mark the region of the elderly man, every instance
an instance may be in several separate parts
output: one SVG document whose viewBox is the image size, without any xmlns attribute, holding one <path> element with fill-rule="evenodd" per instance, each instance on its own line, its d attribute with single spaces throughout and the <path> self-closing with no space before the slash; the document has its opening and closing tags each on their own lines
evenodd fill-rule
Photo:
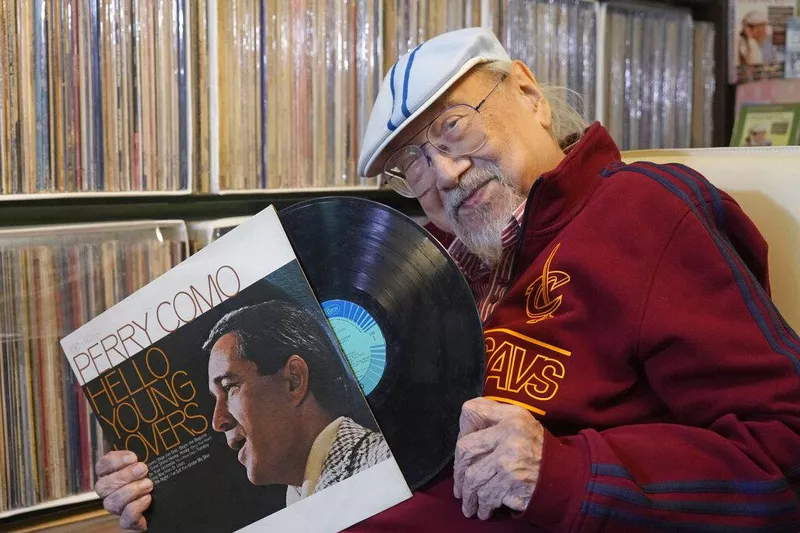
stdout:
<svg viewBox="0 0 800 533">
<path fill-rule="evenodd" d="M 768 135 L 768 124 L 766 123 L 760 122 L 751 127 L 745 141 L 745 146 L 771 146 L 772 142 Z"/>
<path fill-rule="evenodd" d="M 675 165 L 622 164 L 617 146 L 599 123 L 587 127 L 558 96 L 539 85 L 525 64 L 512 60 L 489 30 L 465 29 L 432 38 L 398 60 L 384 79 L 366 133 L 358 171 L 363 175 L 383 174 L 400 194 L 417 198 L 431 221 L 430 229 L 448 248 L 470 282 L 484 325 L 487 364 L 484 395 L 464 404 L 454 466 L 407 501 L 351 528 L 361 532 L 452 531 L 798 531 L 800 524 L 797 490 L 800 476 L 800 339 L 783 321 L 768 296 L 766 243 L 735 202 L 691 169 Z"/>
<path fill-rule="evenodd" d="M 737 64 L 747 66 L 760 65 L 765 62 L 762 52 L 762 46 L 766 39 L 768 19 L 764 13 L 760 11 L 750 11 L 742 18 L 737 50 Z"/>
<path fill-rule="evenodd" d="M 648 164 L 623 165 L 615 143 L 598 123 L 585 129 L 574 112 L 540 86 L 523 63 L 511 60 L 490 31 L 469 28 L 433 38 L 400 59 L 385 78 L 368 126 L 358 171 L 368 177 L 382 172 L 401 195 L 416 197 L 471 284 L 485 326 L 487 373 L 483 397 L 464 405 L 452 479 L 446 476 L 417 497 L 359 525 L 358 531 L 529 531 L 533 529 L 560 531 L 719 531 L 800 530 L 800 514 L 795 490 L 800 486 L 800 340 L 781 319 L 768 296 L 766 242 L 732 199 L 689 168 Z M 459 518 L 458 506 L 466 517 L 495 518 L 487 523 Z"/>
<path fill-rule="evenodd" d="M 753 77 L 759 78 L 764 76 L 763 66 L 777 63 L 778 59 L 771 35 L 768 34 L 769 18 L 764 7 L 764 11 L 756 10 L 747 12 L 741 21 L 741 29 L 737 39 L 735 59 L 737 67 L 740 71 L 740 82 Z M 781 74 L 772 77 L 780 77 Z"/>
</svg>

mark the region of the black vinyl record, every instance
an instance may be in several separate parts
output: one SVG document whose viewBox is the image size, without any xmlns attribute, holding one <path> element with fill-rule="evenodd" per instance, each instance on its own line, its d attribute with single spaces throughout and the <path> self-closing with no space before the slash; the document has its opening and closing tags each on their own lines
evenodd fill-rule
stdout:
<svg viewBox="0 0 800 533">
<path fill-rule="evenodd" d="M 465 400 L 481 395 L 484 376 L 484 345 L 482 326 L 472 294 L 462 274 L 440 243 L 414 221 L 398 211 L 373 201 L 347 197 L 327 197 L 297 203 L 280 211 L 279 217 L 310 284 L 333 326 L 376 419 L 409 486 L 415 490 L 434 477 L 452 458 L 459 428 L 460 409 Z"/>
</svg>

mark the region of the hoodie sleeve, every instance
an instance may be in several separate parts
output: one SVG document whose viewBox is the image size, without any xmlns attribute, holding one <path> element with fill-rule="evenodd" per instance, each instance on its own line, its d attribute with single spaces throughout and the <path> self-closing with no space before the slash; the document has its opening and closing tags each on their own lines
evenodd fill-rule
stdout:
<svg viewBox="0 0 800 533">
<path fill-rule="evenodd" d="M 537 487 L 527 510 L 519 517 L 550 531 L 582 531 L 800 532 L 800 338 L 783 319 L 768 295 L 765 261 L 758 261 L 760 243 L 747 247 L 747 232 L 758 233 L 734 202 L 722 199 L 719 213 L 692 205 L 677 225 L 655 271 L 641 321 L 638 353 L 644 373 L 678 422 L 624 426 L 603 430 L 585 430 L 576 435 L 558 438 L 547 433 L 544 443 L 542 466 Z M 718 228 L 738 228 L 735 233 Z"/>
</svg>

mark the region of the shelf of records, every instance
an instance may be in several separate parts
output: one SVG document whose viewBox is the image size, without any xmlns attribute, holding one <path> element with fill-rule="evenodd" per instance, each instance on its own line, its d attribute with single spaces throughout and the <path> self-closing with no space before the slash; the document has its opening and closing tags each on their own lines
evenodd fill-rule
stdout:
<svg viewBox="0 0 800 533">
<path fill-rule="evenodd" d="M 579 0 L 298 0 L 154 0 L 150 2 L 11 0 L 0 3 L 0 199 L 71 195 L 228 194 L 257 191 L 350 190 L 377 188 L 378 180 L 357 177 L 356 160 L 371 108 L 384 74 L 396 58 L 428 38 L 448 30 L 481 25 L 491 27 L 513 56 L 530 65 L 540 83 L 561 87 L 589 122 L 599 120 L 608 126 L 622 149 L 711 146 L 711 110 L 714 97 L 714 26 L 693 19 L 687 10 Z"/>
<path fill-rule="evenodd" d="M 0 231 L 0 305 L 2 309 L 2 339 L 0 343 L 0 484 L 0 530 L 3 521 L 22 511 L 29 512 L 91 499 L 95 460 L 107 449 L 100 428 L 67 366 L 58 340 L 182 261 L 188 254 L 188 233 L 186 224 L 180 220 L 165 220 L 7 228 Z"/>
</svg>

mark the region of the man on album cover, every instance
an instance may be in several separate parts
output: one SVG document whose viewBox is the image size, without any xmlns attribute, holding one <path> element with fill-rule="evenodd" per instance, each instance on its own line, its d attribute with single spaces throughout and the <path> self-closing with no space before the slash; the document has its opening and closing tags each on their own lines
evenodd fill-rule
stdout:
<svg viewBox="0 0 800 533">
<path fill-rule="evenodd" d="M 778 59 L 776 51 L 768 31 L 769 19 L 763 11 L 752 10 L 746 13 L 741 22 L 741 30 L 737 38 L 736 51 L 736 66 L 745 73 L 745 78 L 759 77 L 759 67 L 776 63 Z"/>
<path fill-rule="evenodd" d="M 216 399 L 212 422 L 213 429 L 224 434 L 228 443 L 246 469 L 249 480 L 256 485 L 287 484 L 287 506 L 389 458 L 390 451 L 382 433 L 370 431 L 342 414 L 348 410 L 348 394 L 353 385 L 349 382 L 340 358 L 318 321 L 300 306 L 277 300 L 267 302 L 235 310 L 222 317 L 212 330 L 204 346 L 209 353 L 209 388 Z"/>
<path fill-rule="evenodd" d="M 213 326 L 203 347 L 208 357 L 208 387 L 215 400 L 211 425 L 215 431 L 224 434 L 229 447 L 237 453 L 237 459 L 245 468 L 249 481 L 255 485 L 286 485 L 286 506 L 291 505 L 390 458 L 391 452 L 382 434 L 364 427 L 347 416 L 356 383 L 348 378 L 343 362 L 319 321 L 299 305 L 281 300 L 271 300 L 229 311 Z M 125 507 L 125 490 L 117 491 L 123 481 L 106 478 L 106 482 L 99 481 L 95 488 L 101 497 L 107 498 L 106 507 L 113 509 L 115 498 Z M 114 465 L 137 461 L 131 452 L 119 451 L 108 454 L 98 465 L 98 474 L 102 475 L 106 469 L 116 470 Z M 145 527 L 145 519 L 140 515 L 123 526 L 138 529 Z M 128 509 L 149 503 L 149 495 L 142 494 Z M 135 487 L 147 494 L 152 490 L 152 484 L 145 480 Z M 133 470 L 138 464 L 128 468 L 128 473 L 139 477 Z"/>
<path fill-rule="evenodd" d="M 772 141 L 768 135 L 768 128 L 766 123 L 757 123 L 750 128 L 745 139 L 745 146 L 772 146 Z"/>
</svg>

